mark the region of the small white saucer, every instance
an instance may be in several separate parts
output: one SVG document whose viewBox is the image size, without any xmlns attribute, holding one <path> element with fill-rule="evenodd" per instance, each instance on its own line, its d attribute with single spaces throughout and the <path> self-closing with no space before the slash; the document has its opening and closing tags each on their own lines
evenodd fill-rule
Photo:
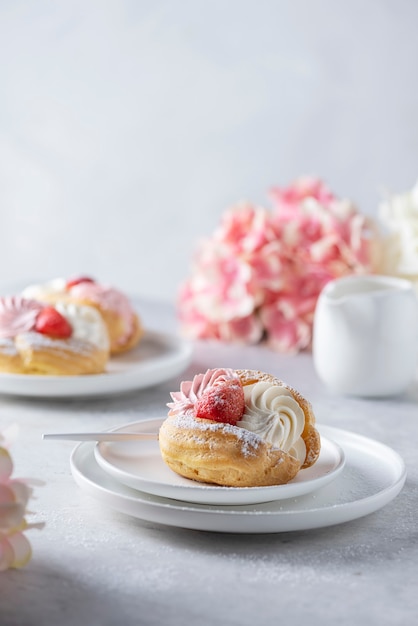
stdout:
<svg viewBox="0 0 418 626">
<path fill-rule="evenodd" d="M 163 461 L 159 448 L 158 441 L 102 442 L 95 447 L 95 458 L 100 467 L 117 480 L 130 487 L 150 494 L 193 503 L 220 505 L 245 505 L 297 497 L 313 491 L 334 480 L 343 469 L 345 461 L 344 453 L 340 446 L 325 437 L 321 437 L 321 453 L 316 463 L 311 467 L 300 471 L 292 481 L 286 484 L 266 487 L 227 487 L 204 484 L 184 478 L 173 472 Z M 114 432 L 158 432 L 163 420 L 155 419 L 128 424 L 112 431 Z"/>
</svg>

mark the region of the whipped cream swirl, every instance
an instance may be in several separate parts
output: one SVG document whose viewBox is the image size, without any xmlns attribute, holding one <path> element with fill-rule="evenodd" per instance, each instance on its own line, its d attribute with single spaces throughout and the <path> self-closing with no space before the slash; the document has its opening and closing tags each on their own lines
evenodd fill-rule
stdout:
<svg viewBox="0 0 418 626">
<path fill-rule="evenodd" d="M 73 330 L 72 337 L 77 340 L 92 344 L 97 348 L 105 351 L 109 351 L 109 341 L 108 334 L 100 313 L 94 308 L 90 306 L 59 302 L 54 307 L 62 316 L 66 318 Z"/>
<path fill-rule="evenodd" d="M 57 278 L 42 284 L 37 284 L 31 285 L 25 288 L 22 293 L 23 297 L 29 299 L 33 299 L 39 301 L 48 301 L 52 297 L 60 296 L 61 297 L 65 296 L 66 292 L 66 282 L 64 278 Z"/>
<path fill-rule="evenodd" d="M 96 304 L 104 310 L 112 312 L 119 316 L 122 322 L 124 331 L 117 341 L 118 344 L 122 345 L 129 339 L 133 332 L 134 328 L 134 311 L 127 296 L 120 291 L 110 286 L 100 284 L 93 282 L 82 282 L 69 288 L 69 294 L 77 300 L 86 301 Z"/>
<path fill-rule="evenodd" d="M 306 456 L 306 448 L 305 443 L 301 436 L 305 425 L 305 418 L 303 410 L 287 388 L 272 384 L 266 381 L 261 381 L 248 385 L 244 385 L 245 407 L 244 415 L 237 425 L 256 434 L 269 443 L 296 458 L 303 464 Z"/>
</svg>

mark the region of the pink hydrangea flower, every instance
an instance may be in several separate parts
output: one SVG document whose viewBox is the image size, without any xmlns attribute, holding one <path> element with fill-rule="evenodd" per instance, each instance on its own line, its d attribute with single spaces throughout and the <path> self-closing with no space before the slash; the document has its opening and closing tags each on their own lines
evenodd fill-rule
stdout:
<svg viewBox="0 0 418 626">
<path fill-rule="evenodd" d="M 323 181 L 314 177 L 301 177 L 288 187 L 285 188 L 273 187 L 270 193 L 283 217 L 288 213 L 292 215 L 295 209 L 304 201 L 308 199 L 315 200 L 323 206 L 327 206 L 336 199 L 335 195 L 330 191 Z"/>
<path fill-rule="evenodd" d="M 370 220 L 361 215 L 350 201 L 338 199 L 319 179 L 305 178 L 284 189 L 274 188 L 270 194 L 274 210 L 244 203 L 226 211 L 213 235 L 202 243 L 196 253 L 190 277 L 181 287 L 179 301 L 180 320 L 185 333 L 192 338 L 208 338 L 245 343 L 256 343 L 265 337 L 273 348 L 286 352 L 296 352 L 310 347 L 314 312 L 319 293 L 328 281 L 347 274 L 373 271 L 372 246 L 376 233 Z"/>
<path fill-rule="evenodd" d="M 20 568 L 27 564 L 31 557 L 31 546 L 24 533 L 28 529 L 42 526 L 42 524 L 29 524 L 25 518 L 27 505 L 32 493 L 32 489 L 29 485 L 29 481 L 12 478 L 13 462 L 10 454 L 6 447 L 8 443 L 8 432 L 4 431 L 0 436 L 0 572 L 10 568 Z"/>
</svg>

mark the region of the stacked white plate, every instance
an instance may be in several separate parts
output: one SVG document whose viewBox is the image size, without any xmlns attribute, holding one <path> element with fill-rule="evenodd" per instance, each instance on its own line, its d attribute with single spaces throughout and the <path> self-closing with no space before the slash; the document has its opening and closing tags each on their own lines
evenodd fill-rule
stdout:
<svg viewBox="0 0 418 626">
<path fill-rule="evenodd" d="M 171 471 L 162 460 L 157 440 L 94 443 L 86 442 L 77 446 L 71 457 L 72 475 L 79 486 L 105 505 L 140 519 L 172 526 L 207 531 L 245 533 L 269 533 L 312 529 L 346 522 L 369 514 L 388 504 L 402 490 L 406 477 L 405 465 L 399 455 L 386 445 L 359 435 L 330 427 L 318 426 L 321 436 L 321 454 L 314 466 L 299 472 L 296 478 L 286 485 L 250 488 L 231 488 L 201 484 L 181 477 Z M 157 434 L 163 419 L 141 421 L 118 428 L 113 432 L 145 432 Z"/>
</svg>

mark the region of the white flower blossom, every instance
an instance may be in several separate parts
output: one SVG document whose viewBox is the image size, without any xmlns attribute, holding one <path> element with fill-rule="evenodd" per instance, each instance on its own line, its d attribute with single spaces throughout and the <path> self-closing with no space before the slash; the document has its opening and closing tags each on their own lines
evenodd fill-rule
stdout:
<svg viewBox="0 0 418 626">
<path fill-rule="evenodd" d="M 386 201 L 382 202 L 379 208 L 379 217 L 388 230 L 388 237 L 386 242 L 384 260 L 384 272 L 418 278 L 418 182 L 411 190 L 403 193 L 390 196 Z"/>
</svg>

